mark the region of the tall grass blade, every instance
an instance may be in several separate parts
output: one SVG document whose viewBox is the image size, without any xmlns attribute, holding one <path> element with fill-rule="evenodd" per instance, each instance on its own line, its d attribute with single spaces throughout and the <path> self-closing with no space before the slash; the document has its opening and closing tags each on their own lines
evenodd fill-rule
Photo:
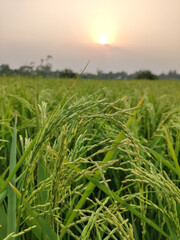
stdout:
<svg viewBox="0 0 180 240">
<path fill-rule="evenodd" d="M 31 143 L 25 152 L 21 157 L 13 169 L 10 173 L 8 177 L 2 186 L 0 190 L 0 194 L 1 193 L 8 187 L 8 184 L 12 179 L 22 164 L 25 159 L 28 155 L 34 146 L 38 137 L 38 135 L 36 135 L 36 136 Z"/>
<path fill-rule="evenodd" d="M 175 151 L 172 144 L 168 133 L 165 127 L 165 132 L 168 145 L 172 158 L 173 159 L 178 172 L 179 172 L 180 175 L 180 167 L 176 156 Z"/>
<path fill-rule="evenodd" d="M 5 170 L 0 177 L 0 180 L 4 179 L 4 178 L 8 172 L 9 170 L 9 165 Z"/>
<path fill-rule="evenodd" d="M 8 203 L 7 220 L 7 234 L 9 234 L 13 232 L 15 233 L 16 231 L 16 195 L 14 191 L 13 191 L 11 187 L 9 187 L 8 190 Z M 10 170 L 9 168 L 10 173 L 12 172 L 16 165 L 16 144 L 17 132 L 16 128 L 17 118 L 15 118 L 15 123 L 13 133 L 11 148 L 10 157 Z M 16 175 L 15 174 L 11 180 L 11 184 L 15 186 L 15 179 Z"/>
<path fill-rule="evenodd" d="M 172 240 L 178 240 L 178 238 L 175 231 L 174 230 L 171 226 L 171 224 L 167 216 L 165 215 L 166 224 L 167 224 L 170 235 Z"/>
<path fill-rule="evenodd" d="M 42 159 L 39 159 L 38 164 L 38 183 L 42 182 L 46 179 L 47 179 L 48 176 L 45 165 Z M 38 197 L 39 203 L 44 204 L 46 203 L 47 195 L 48 194 L 44 191 L 40 191 L 42 192 L 39 192 Z"/>
<path fill-rule="evenodd" d="M 0 239 L 4 239 L 7 235 L 7 214 L 6 212 L 3 204 L 0 204 Z"/>
<path fill-rule="evenodd" d="M 63 104 L 68 95 L 70 94 L 72 90 L 75 86 L 79 80 L 82 74 L 83 74 L 87 67 L 90 61 L 88 61 L 84 68 L 80 74 L 81 75 L 78 75 L 76 79 L 69 90 L 67 92 L 63 98 L 62 99 L 60 103 Z"/>
<path fill-rule="evenodd" d="M 174 167 L 169 161 L 165 159 L 159 154 L 157 152 L 150 148 L 146 147 L 147 150 L 160 162 L 170 170 L 173 172 L 180 178 L 180 173 L 177 168 Z"/>
<path fill-rule="evenodd" d="M 8 193 L 8 190 L 7 189 L 3 191 L 0 195 L 0 206 L 2 204 Z"/>
</svg>

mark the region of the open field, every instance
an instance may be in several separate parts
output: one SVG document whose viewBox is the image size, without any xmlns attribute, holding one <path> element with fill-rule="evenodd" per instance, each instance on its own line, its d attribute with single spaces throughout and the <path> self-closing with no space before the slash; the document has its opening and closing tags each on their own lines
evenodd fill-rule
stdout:
<svg viewBox="0 0 180 240">
<path fill-rule="evenodd" d="M 179 160 L 180 154 L 180 81 L 120 81 L 79 80 L 72 89 L 73 80 L 9 77 L 0 77 L 0 84 L 0 226 L 0 239 L 24 239 L 28 240 L 45 239 L 75 239 L 88 240 L 113 239 L 158 240 L 169 239 L 176 240 L 180 239 L 180 164 Z"/>
</svg>

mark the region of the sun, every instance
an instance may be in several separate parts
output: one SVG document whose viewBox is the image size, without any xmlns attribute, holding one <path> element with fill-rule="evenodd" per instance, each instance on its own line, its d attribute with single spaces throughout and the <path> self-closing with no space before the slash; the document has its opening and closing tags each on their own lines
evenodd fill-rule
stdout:
<svg viewBox="0 0 180 240">
<path fill-rule="evenodd" d="M 99 43 L 102 45 L 108 44 L 108 37 L 105 35 L 100 35 L 99 38 Z"/>
</svg>

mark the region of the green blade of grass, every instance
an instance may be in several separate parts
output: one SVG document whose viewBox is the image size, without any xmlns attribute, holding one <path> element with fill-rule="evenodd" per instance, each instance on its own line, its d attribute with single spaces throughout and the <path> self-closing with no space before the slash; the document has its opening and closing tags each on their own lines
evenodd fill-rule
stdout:
<svg viewBox="0 0 180 240">
<path fill-rule="evenodd" d="M 117 136 L 115 139 L 113 144 L 112 145 L 113 149 L 108 151 L 105 156 L 103 160 L 105 162 L 107 162 L 111 160 L 117 153 L 117 146 L 122 140 L 125 134 L 125 132 L 123 129 Z M 89 182 L 84 193 L 79 201 L 75 207 L 75 209 L 80 209 L 84 204 L 86 200 L 92 192 L 94 189 L 95 185 L 91 182 Z M 145 97 L 143 97 L 138 104 L 132 115 L 129 119 L 125 125 L 128 129 L 133 119 L 137 113 L 138 109 L 140 106 L 144 98 Z M 74 219 L 77 216 L 78 212 L 76 211 L 74 211 L 68 218 L 67 222 L 65 222 L 65 226 L 69 225 Z M 94 176 L 94 178 L 101 180 L 100 179 L 100 172 L 97 170 Z M 60 239 L 63 239 L 64 233 L 65 235 L 66 230 L 64 230 L 60 236 Z M 68 213 L 67 213 L 68 215 L 70 214 Z"/>
<path fill-rule="evenodd" d="M 9 165 L 5 170 L 0 177 L 1 182 L 2 181 L 8 172 L 9 170 Z"/>
<path fill-rule="evenodd" d="M 171 224 L 168 217 L 165 215 L 166 224 L 167 224 L 169 232 L 171 236 L 171 239 L 174 240 L 178 240 L 178 238 L 175 231 L 174 230 L 171 226 Z"/>
<path fill-rule="evenodd" d="M 0 227 L 1 225 L 0 232 L 0 239 L 4 239 L 7 235 L 7 214 L 6 212 L 3 204 L 0 204 Z"/>
<path fill-rule="evenodd" d="M 86 69 L 90 61 L 88 61 L 84 68 L 80 74 L 81 75 L 78 75 L 76 79 L 69 90 L 67 92 L 63 98 L 62 97 L 61 104 L 64 103 L 64 102 L 67 97 L 71 92 L 74 87 L 77 83 Z"/>
<path fill-rule="evenodd" d="M 8 203 L 7 220 L 7 234 L 9 234 L 13 232 L 16 232 L 16 195 L 10 186 L 8 189 Z M 13 134 L 11 147 L 10 158 L 10 170 L 9 168 L 10 173 L 12 172 L 16 165 L 16 142 L 17 134 L 16 125 L 17 119 L 15 119 L 15 122 Z M 15 186 L 15 176 L 16 178 L 15 174 L 11 180 L 11 184 Z"/>
<path fill-rule="evenodd" d="M 42 182 L 43 181 L 48 178 L 48 176 L 45 165 L 42 159 L 39 159 L 38 164 L 38 183 Z M 41 191 L 40 193 L 39 191 L 38 200 L 39 204 L 44 204 L 46 203 L 47 195 L 46 191 Z"/>
<path fill-rule="evenodd" d="M 180 175 L 180 168 L 176 155 L 173 147 L 168 133 L 165 127 L 165 132 L 168 145 L 172 158 L 173 159 L 178 172 L 179 172 Z"/>
<path fill-rule="evenodd" d="M 134 216 L 131 212 L 131 214 L 132 224 L 134 236 L 135 240 L 140 240 L 139 235 L 138 237 L 138 232 L 135 221 Z"/>
<path fill-rule="evenodd" d="M 147 147 L 146 148 L 148 151 L 149 152 L 160 162 L 162 162 L 163 165 L 167 167 L 167 168 L 173 172 L 180 178 L 180 173 L 169 161 L 165 159 L 159 154 L 155 151 Z"/>
<path fill-rule="evenodd" d="M 0 195 L 0 206 L 2 204 L 8 193 L 8 190 L 7 189 L 3 191 Z"/>
<path fill-rule="evenodd" d="M 13 169 L 10 173 L 8 177 L 4 183 L 5 184 L 1 184 L 2 186 L 0 190 L 0 195 L 8 186 L 8 184 L 12 179 L 20 167 L 23 162 L 30 152 L 34 146 L 38 137 L 38 135 L 36 135 L 36 136 L 31 143 L 25 152 L 21 157 Z"/>
</svg>

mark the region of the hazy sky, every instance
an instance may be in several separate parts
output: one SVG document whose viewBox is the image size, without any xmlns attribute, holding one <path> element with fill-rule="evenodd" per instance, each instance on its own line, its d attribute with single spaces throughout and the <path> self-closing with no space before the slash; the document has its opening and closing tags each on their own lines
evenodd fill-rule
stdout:
<svg viewBox="0 0 180 240">
<path fill-rule="evenodd" d="M 83 69 L 90 58 L 90 63 L 86 72 L 94 72 L 98 69 L 105 71 L 120 71 L 124 70 L 130 73 L 142 69 L 149 69 L 156 73 L 167 72 L 171 69 L 180 72 L 180 0 L 65 0 L 0 0 L 0 64 L 7 63 L 13 68 L 28 64 L 33 61 L 38 65 L 41 59 L 49 55 L 53 56 L 52 64 L 54 69 L 59 69 L 70 68 L 78 72 Z M 108 43 L 102 46 L 99 42 L 99 38 L 103 36 L 107 39 Z"/>
</svg>

